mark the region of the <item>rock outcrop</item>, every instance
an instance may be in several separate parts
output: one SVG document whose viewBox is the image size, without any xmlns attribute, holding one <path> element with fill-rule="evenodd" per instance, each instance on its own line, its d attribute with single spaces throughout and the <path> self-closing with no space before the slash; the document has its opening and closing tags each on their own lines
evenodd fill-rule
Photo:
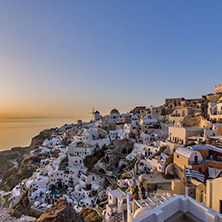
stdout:
<svg viewBox="0 0 222 222">
<path fill-rule="evenodd" d="M 165 170 L 165 174 L 171 175 L 174 176 L 175 174 L 175 168 L 173 163 L 172 163 L 168 165 Z"/>
<path fill-rule="evenodd" d="M 105 150 L 105 154 L 94 166 L 94 170 L 97 172 L 116 177 L 120 174 L 122 174 L 122 170 L 127 167 L 130 163 L 130 161 L 124 158 L 128 155 L 128 154 L 132 152 L 135 141 L 132 139 L 125 139 L 121 140 L 117 140 L 113 141 L 113 145 L 109 145 L 107 150 Z"/>
<path fill-rule="evenodd" d="M 12 210 L 10 209 L 0 209 L 0 221 L 3 222 L 35 222 L 36 220 L 36 218 L 28 216 L 26 216 L 22 215 L 22 216 L 18 218 L 11 216 L 12 212 Z"/>
<path fill-rule="evenodd" d="M 16 207 L 16 208 L 12 210 L 11 215 L 12 216 L 18 218 L 22 216 L 25 212 L 25 208 L 24 210 L 23 206 L 19 205 L 17 206 Z"/>
<path fill-rule="evenodd" d="M 84 221 L 81 216 L 77 213 L 76 212 L 71 205 L 66 202 L 68 201 L 63 200 L 59 200 L 57 203 L 47 210 L 41 215 L 37 221 L 38 222 L 77 222 L 84 222 Z"/>
</svg>

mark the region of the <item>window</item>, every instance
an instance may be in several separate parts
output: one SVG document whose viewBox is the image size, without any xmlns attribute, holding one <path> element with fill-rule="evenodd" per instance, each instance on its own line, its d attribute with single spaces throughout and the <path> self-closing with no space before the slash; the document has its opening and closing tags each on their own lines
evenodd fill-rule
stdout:
<svg viewBox="0 0 222 222">
<path fill-rule="evenodd" d="M 179 158 L 179 155 L 177 155 L 177 158 Z"/>
</svg>

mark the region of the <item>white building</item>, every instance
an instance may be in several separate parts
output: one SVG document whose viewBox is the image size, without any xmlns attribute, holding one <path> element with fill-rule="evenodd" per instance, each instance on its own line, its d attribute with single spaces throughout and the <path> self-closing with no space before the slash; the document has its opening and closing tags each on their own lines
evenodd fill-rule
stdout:
<svg viewBox="0 0 222 222">
<path fill-rule="evenodd" d="M 85 156 L 89 155 L 93 153 L 95 149 L 95 146 L 89 145 L 90 144 L 85 144 L 81 142 L 74 141 L 67 149 L 68 154 L 72 154 L 77 156 L 81 156 L 84 160 Z"/>
<path fill-rule="evenodd" d="M 147 157 L 153 154 L 158 152 L 159 151 L 159 147 L 147 145 L 148 144 L 134 143 L 134 147 L 131 153 L 126 156 L 127 159 L 132 159 L 138 156 L 142 156 Z"/>
<path fill-rule="evenodd" d="M 149 143 L 151 140 L 151 136 L 150 135 L 145 133 L 142 131 L 141 130 L 139 141 L 144 144 Z"/>
<path fill-rule="evenodd" d="M 78 167 L 83 167 L 84 166 L 83 162 L 83 158 L 80 156 L 75 155 L 71 154 L 68 154 L 68 163 L 69 167 L 80 166 Z"/>
<path fill-rule="evenodd" d="M 156 119 L 152 119 L 146 118 L 148 119 L 143 118 L 141 119 L 140 120 L 140 126 L 142 131 L 146 133 L 147 133 L 149 128 L 150 129 L 160 128 L 160 124 L 158 120 Z"/>
<path fill-rule="evenodd" d="M 73 143 L 77 143 L 77 144 L 81 142 L 87 144 L 91 146 L 96 146 L 100 148 L 104 145 L 109 145 L 110 141 L 108 137 L 107 132 L 102 129 L 98 128 L 93 128 L 91 129 L 84 129 L 75 136 L 74 139 Z"/>
<path fill-rule="evenodd" d="M 83 132 L 81 136 L 81 140 L 86 143 L 87 143 L 87 141 L 91 140 L 95 140 L 99 139 L 99 134 L 96 129 L 92 128 L 94 129 L 83 129 Z"/>
<path fill-rule="evenodd" d="M 99 121 L 100 119 L 100 112 L 98 110 L 94 113 L 94 117 L 95 121 Z"/>
<path fill-rule="evenodd" d="M 178 196 L 166 201 L 166 202 L 156 206 L 154 208 L 147 211 L 147 207 L 150 205 L 146 205 L 145 208 L 141 208 L 136 211 L 134 215 L 132 215 L 132 214 L 128 216 L 128 222 L 134 221 L 135 222 L 146 222 L 150 221 L 161 222 L 166 221 L 164 222 L 179 221 L 188 221 L 201 222 L 199 221 L 206 222 L 221 222 L 222 220 L 222 215 L 188 196 L 184 197 L 185 196 Z M 130 212 L 133 210 L 129 204 L 128 211 Z"/>
<path fill-rule="evenodd" d="M 222 101 L 221 101 L 217 103 L 213 102 L 209 102 L 208 105 L 208 113 L 209 119 L 213 120 L 222 121 Z"/>
<path fill-rule="evenodd" d="M 191 148 L 193 147 L 181 147 L 177 148 L 174 154 L 174 163 L 176 164 L 183 169 L 185 165 L 186 167 L 193 164 L 193 163 L 198 164 L 196 163 L 201 163 L 203 160 L 203 158 L 200 152 L 193 149 Z"/>
<path fill-rule="evenodd" d="M 148 159 L 143 159 L 139 160 L 139 162 L 137 164 L 137 172 L 138 174 L 145 173 L 147 171 L 152 171 L 157 168 L 157 164 L 158 164 L 156 159 L 152 158 L 154 159 L 150 159 L 146 158 Z"/>
<path fill-rule="evenodd" d="M 108 204 L 106 204 L 106 210 L 103 212 L 106 220 L 108 222 L 114 222 L 118 219 L 121 221 L 125 221 L 126 218 L 123 217 L 126 215 L 127 206 L 126 195 L 123 191 L 119 190 L 121 189 L 112 190 L 108 189 L 107 192 L 108 200 Z"/>
<path fill-rule="evenodd" d="M 131 123 L 133 128 L 137 128 L 138 127 L 140 122 L 138 116 L 137 115 L 133 115 L 131 118 Z"/>
<path fill-rule="evenodd" d="M 161 153 L 161 154 L 157 162 L 158 162 L 157 165 L 157 171 L 162 172 L 160 173 L 164 173 L 164 172 L 166 161 L 168 157 L 169 156 L 163 153 Z"/>
<path fill-rule="evenodd" d="M 209 137 L 211 137 L 220 136 L 222 132 L 222 124 L 213 124 L 211 128 L 212 129 L 204 129 L 204 139 L 205 139 Z"/>
<path fill-rule="evenodd" d="M 56 138 L 54 137 L 50 139 L 45 139 L 43 143 L 43 146 L 49 147 L 53 147 L 59 145 L 61 145 L 61 138 Z"/>
<path fill-rule="evenodd" d="M 81 174 L 85 173 L 85 170 L 79 168 L 75 168 L 75 169 L 70 168 L 70 169 L 65 171 L 63 170 L 57 170 L 53 172 L 49 178 L 49 183 L 50 185 L 53 184 L 55 185 L 56 183 L 60 182 L 66 185 L 68 185 L 70 182 L 74 184 L 74 185 L 79 183 L 79 178 Z"/>
<path fill-rule="evenodd" d="M 111 141 L 116 140 L 124 139 L 122 138 L 123 132 L 123 130 L 121 129 L 117 130 L 115 130 L 109 131 L 109 136 Z"/>
<path fill-rule="evenodd" d="M 43 176 L 38 173 L 34 173 L 36 174 L 33 174 L 33 179 L 31 187 L 29 190 L 29 196 L 31 199 L 35 199 L 37 197 L 43 198 L 46 193 L 46 192 L 48 188 L 49 183 L 49 179 L 48 176 Z"/>
<path fill-rule="evenodd" d="M 206 205 L 211 208 L 220 213 L 222 213 L 222 178 L 220 177 L 215 179 L 209 180 L 207 180 L 206 187 Z"/>
<path fill-rule="evenodd" d="M 158 206 L 175 197 L 175 195 L 172 195 L 168 193 L 157 194 L 153 194 L 151 193 L 144 199 L 141 198 L 137 199 L 133 199 L 132 195 L 129 192 L 127 195 L 127 221 L 129 222 L 133 221 L 138 218 L 150 211 L 155 210 Z M 155 220 L 150 220 L 153 221 L 157 221 Z"/>
<path fill-rule="evenodd" d="M 183 145 L 187 144 L 189 142 L 189 138 L 193 137 L 194 136 L 201 136 L 203 134 L 204 130 L 203 128 L 193 127 L 181 127 L 183 126 L 179 123 L 172 127 L 169 127 L 168 132 L 169 135 L 168 136 L 167 142 L 176 144 Z"/>
<path fill-rule="evenodd" d="M 127 189 L 133 186 L 134 184 L 134 183 L 133 179 L 124 179 L 126 180 L 121 179 L 117 181 L 117 185 L 121 188 L 126 188 Z"/>
<path fill-rule="evenodd" d="M 129 135 L 129 134 L 133 128 L 132 125 L 133 124 L 125 123 L 124 126 L 123 130 L 124 134 Z"/>
<path fill-rule="evenodd" d="M 13 188 L 12 193 L 12 198 L 11 196 L 12 200 L 12 205 L 15 205 L 20 199 L 23 193 L 21 190 L 22 189 L 22 185 L 20 184 L 19 184 Z"/>
</svg>

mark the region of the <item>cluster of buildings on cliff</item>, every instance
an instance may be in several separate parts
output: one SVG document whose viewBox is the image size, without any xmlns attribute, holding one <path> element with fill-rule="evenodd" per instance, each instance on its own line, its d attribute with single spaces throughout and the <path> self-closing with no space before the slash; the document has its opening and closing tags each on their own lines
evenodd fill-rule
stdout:
<svg viewBox="0 0 222 222">
<path fill-rule="evenodd" d="M 133 126 L 129 119 L 127 120 L 119 118 L 114 127 L 112 124 L 112 131 L 119 130 L 119 126 L 123 124 L 122 131 L 126 123 L 132 127 L 129 137 L 135 139 L 134 148 L 127 158 L 132 159 L 136 159 L 134 167 L 124 172 L 127 179 L 118 181 L 118 189 L 114 190 L 107 190 L 108 199 L 108 203 L 103 213 L 107 222 L 108 221 L 172 221 L 176 220 L 180 221 L 184 220 L 189 221 L 222 221 L 222 157 L 222 93 L 217 85 L 215 94 L 210 94 L 198 99 L 191 99 L 187 100 L 183 98 L 166 99 L 164 106 L 147 108 L 142 106 L 134 108 L 131 112 L 133 119 L 137 119 L 137 124 Z M 136 197 L 131 191 L 129 187 L 138 187 Z M 167 178 L 172 179 L 163 179 L 162 174 Z M 119 140 L 122 135 L 118 135 Z M 106 125 L 103 127 L 111 127 Z"/>
<path fill-rule="evenodd" d="M 66 125 L 57 129 L 55 134 L 44 141 L 42 145 L 31 151 L 30 155 L 42 154 L 42 157 L 38 168 L 31 178 L 25 180 L 14 188 L 12 192 L 13 205 L 17 203 L 24 191 L 28 189 L 28 196 L 33 208 L 40 211 L 44 211 L 61 198 L 65 199 L 73 205 L 74 209 L 78 212 L 84 207 L 97 208 L 104 220 L 109 222 L 120 221 L 180 221 L 184 220 L 191 221 L 222 221 L 222 163 L 222 87 L 217 85 L 214 94 L 205 95 L 198 99 L 170 98 L 165 100 L 165 104 L 157 107 L 138 106 L 126 113 L 121 113 L 116 109 L 112 109 L 108 115 L 101 116 L 99 111 L 93 112 L 94 120 L 86 123 L 79 120 L 76 124 Z M 84 161 L 87 156 L 91 156 L 92 162 L 97 158 L 96 153 L 104 148 L 108 149 L 102 154 L 109 161 L 119 152 L 121 156 L 121 161 L 125 161 L 121 168 L 121 174 L 118 178 L 112 177 L 112 172 L 106 173 L 106 163 L 101 161 L 99 170 L 87 170 Z M 130 147 L 123 142 L 122 148 L 115 147 L 116 141 L 130 141 Z M 105 209 L 99 208 L 98 203 L 105 203 Z"/>
</svg>

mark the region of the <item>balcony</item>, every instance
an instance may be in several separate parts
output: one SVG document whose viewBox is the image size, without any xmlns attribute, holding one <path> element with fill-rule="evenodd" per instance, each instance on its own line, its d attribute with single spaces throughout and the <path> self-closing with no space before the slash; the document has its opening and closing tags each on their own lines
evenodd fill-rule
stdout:
<svg viewBox="0 0 222 222">
<path fill-rule="evenodd" d="M 209 157 L 208 157 L 201 161 L 189 161 L 188 164 L 191 165 L 201 165 L 205 164 L 206 161 L 211 161 L 222 162 L 222 157 L 217 157 L 211 156 Z"/>
</svg>

